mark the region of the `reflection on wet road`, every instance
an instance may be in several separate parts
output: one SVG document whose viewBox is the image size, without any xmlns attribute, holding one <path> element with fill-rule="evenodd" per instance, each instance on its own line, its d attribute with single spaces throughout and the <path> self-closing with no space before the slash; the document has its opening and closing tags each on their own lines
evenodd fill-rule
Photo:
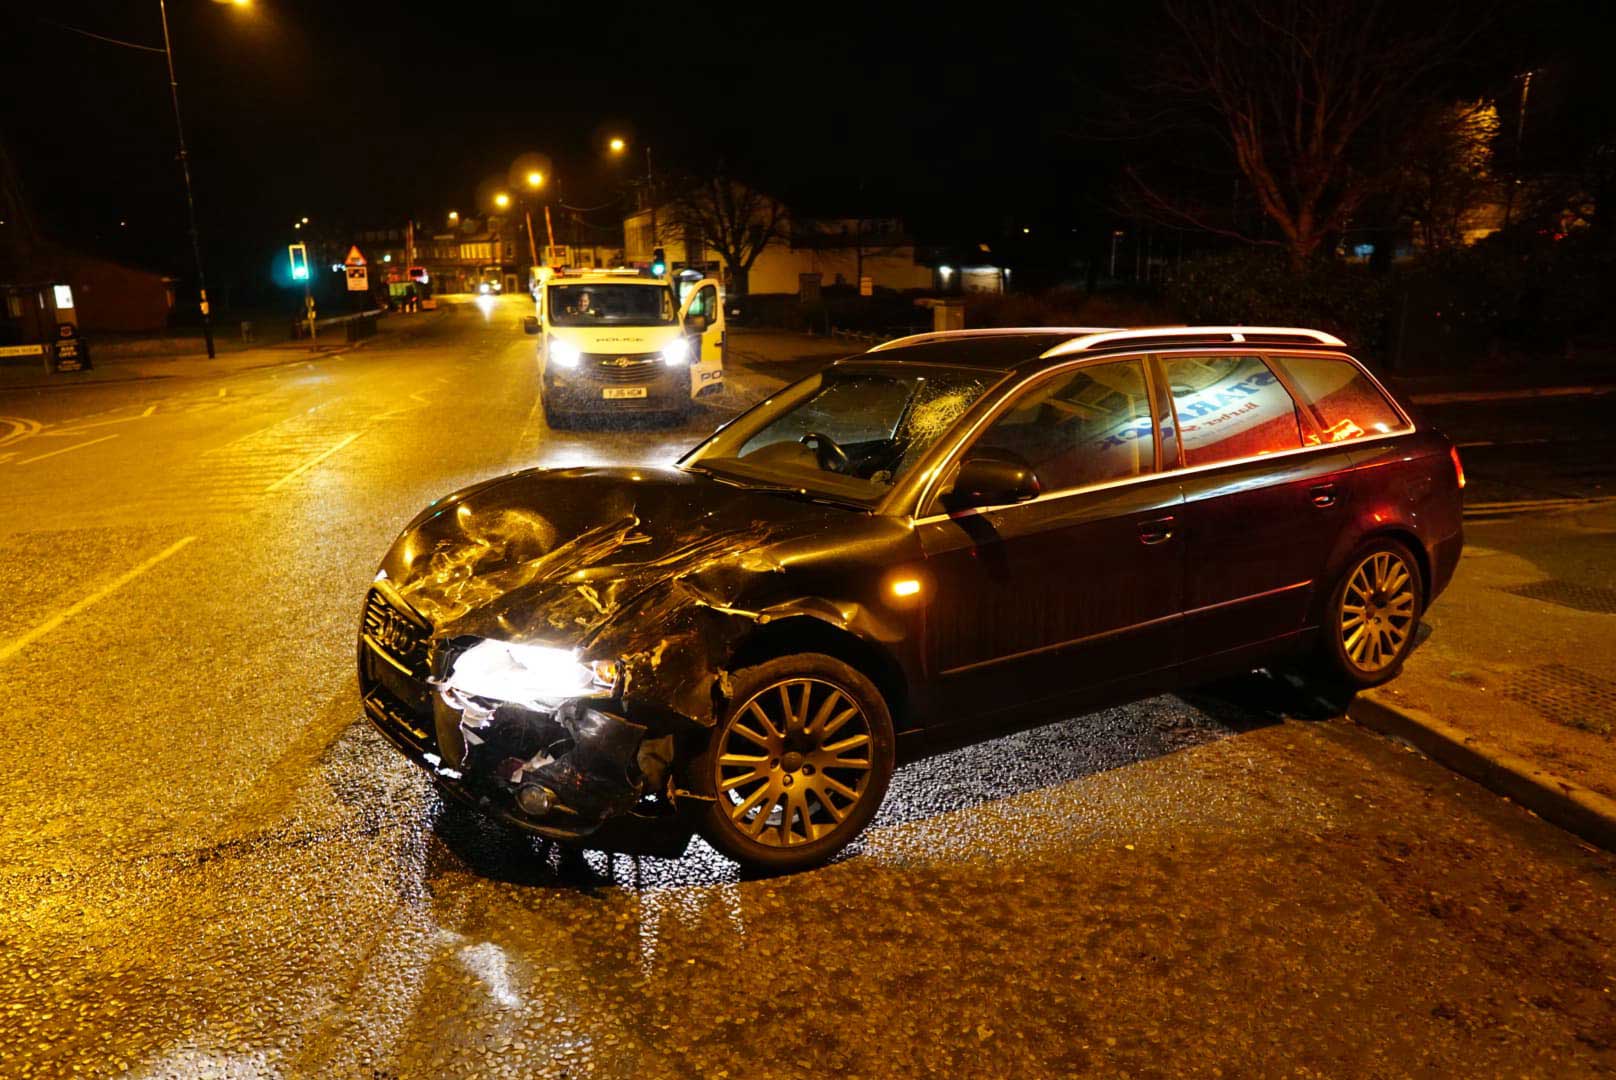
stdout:
<svg viewBox="0 0 1616 1080">
<path fill-rule="evenodd" d="M 148 400 L 141 388 L 108 388 L 96 407 L 136 416 L 115 441 L 42 462 L 49 488 L 0 474 L 8 506 L 0 643 L 49 626 L 1 667 L 11 686 L 0 725 L 13 752 L 0 789 L 0 1076 L 676 1076 L 1579 1075 L 1616 1067 L 1616 864 L 1474 786 L 1340 720 L 1302 720 L 1284 689 L 1259 677 L 1067 720 L 904 766 L 874 827 L 833 866 L 786 879 L 746 879 L 697 840 L 681 861 L 569 852 L 452 809 L 360 719 L 352 674 L 352 625 L 375 559 L 401 521 L 442 491 L 517 463 L 667 459 L 692 438 L 648 428 L 552 435 L 533 410 L 530 345 L 515 332 L 515 308 L 449 316 L 416 343 L 330 365 L 232 378 L 220 405 L 212 385 Z M 197 540 L 69 618 L 49 620 L 188 535 Z"/>
</svg>

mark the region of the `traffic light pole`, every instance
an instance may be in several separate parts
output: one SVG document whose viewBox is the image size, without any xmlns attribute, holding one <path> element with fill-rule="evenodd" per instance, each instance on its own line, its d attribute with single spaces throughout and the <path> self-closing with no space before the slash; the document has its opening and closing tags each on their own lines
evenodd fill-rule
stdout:
<svg viewBox="0 0 1616 1080">
<path fill-rule="evenodd" d="M 159 0 L 160 11 L 173 109 L 175 117 L 178 140 L 178 154 L 185 186 L 190 237 L 198 278 L 201 316 L 207 357 L 214 360 L 216 355 L 194 199 L 188 156 L 183 130 L 174 63 L 172 52 L 165 0 Z"/>
</svg>

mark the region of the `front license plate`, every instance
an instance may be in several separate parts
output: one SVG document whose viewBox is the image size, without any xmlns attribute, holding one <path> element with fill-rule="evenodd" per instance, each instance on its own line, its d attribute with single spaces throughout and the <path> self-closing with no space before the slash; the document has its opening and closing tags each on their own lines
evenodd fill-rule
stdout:
<svg viewBox="0 0 1616 1080">
<path fill-rule="evenodd" d="M 605 388 L 601 391 L 604 399 L 642 399 L 648 397 L 648 387 L 623 387 L 621 388 Z"/>
</svg>

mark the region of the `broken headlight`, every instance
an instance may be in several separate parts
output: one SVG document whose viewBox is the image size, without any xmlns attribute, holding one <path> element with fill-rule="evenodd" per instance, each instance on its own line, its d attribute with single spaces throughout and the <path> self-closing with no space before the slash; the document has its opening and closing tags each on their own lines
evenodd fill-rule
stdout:
<svg viewBox="0 0 1616 1080">
<path fill-rule="evenodd" d="M 617 664 L 611 661 L 581 662 L 573 650 L 545 646 L 521 644 L 485 639 L 468 648 L 456 658 L 443 686 L 461 695 L 525 705 L 546 705 L 613 686 L 617 676 Z"/>
</svg>

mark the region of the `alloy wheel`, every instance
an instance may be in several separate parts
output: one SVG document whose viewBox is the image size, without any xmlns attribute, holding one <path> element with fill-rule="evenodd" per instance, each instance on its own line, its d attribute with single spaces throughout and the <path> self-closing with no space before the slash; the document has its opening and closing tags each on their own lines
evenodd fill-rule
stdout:
<svg viewBox="0 0 1616 1080">
<path fill-rule="evenodd" d="M 1405 560 L 1394 551 L 1375 551 L 1362 560 L 1349 576 L 1341 600 L 1338 627 L 1343 652 L 1350 663 L 1365 673 L 1381 672 L 1398 660 L 1414 629 L 1416 607 L 1415 578 Z"/>
<path fill-rule="evenodd" d="M 812 843 L 833 833 L 868 795 L 872 777 L 872 733 L 869 720 L 855 699 L 841 687 L 820 678 L 789 678 L 765 686 L 732 713 L 723 730 L 714 763 L 716 791 L 731 826 L 744 837 L 766 846 L 786 848 Z"/>
</svg>

